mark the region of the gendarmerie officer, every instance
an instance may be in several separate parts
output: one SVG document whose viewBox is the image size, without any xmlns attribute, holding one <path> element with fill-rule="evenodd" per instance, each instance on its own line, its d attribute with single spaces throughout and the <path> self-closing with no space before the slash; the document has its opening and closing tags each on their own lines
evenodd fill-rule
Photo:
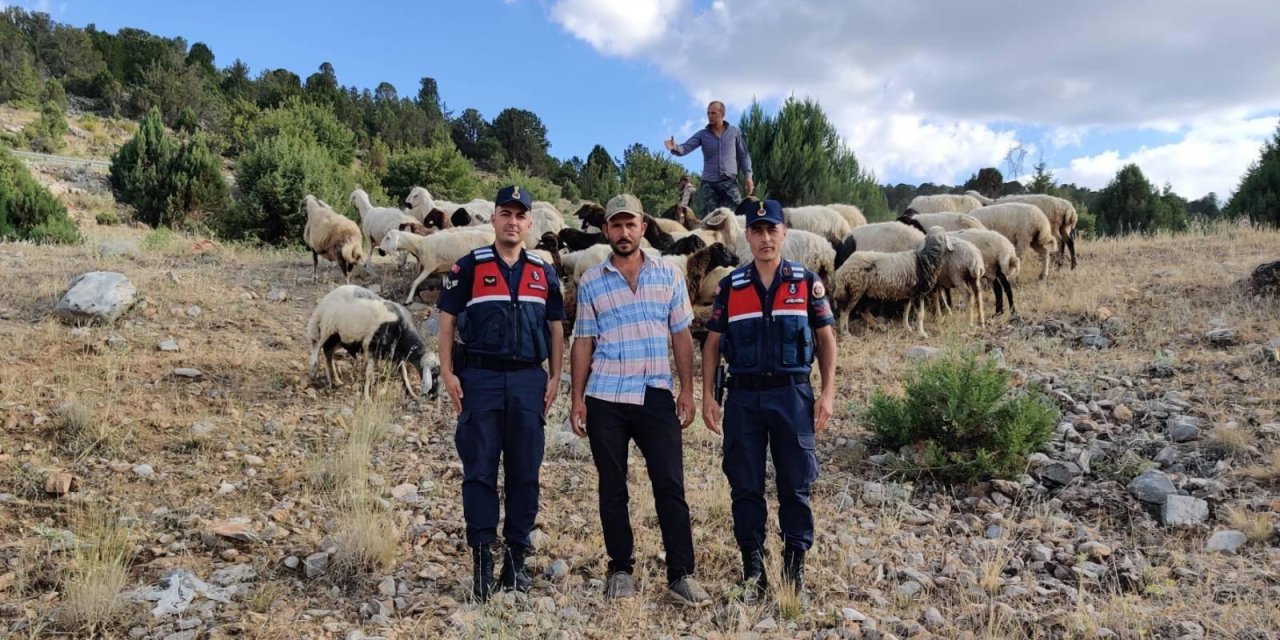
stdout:
<svg viewBox="0 0 1280 640">
<path fill-rule="evenodd" d="M 559 387 L 563 358 L 563 301 L 555 268 L 522 246 L 532 224 L 530 193 L 517 185 L 498 191 L 492 221 L 496 242 L 462 257 L 446 275 L 439 303 L 441 380 L 459 416 L 455 441 L 463 467 L 462 497 L 467 541 L 473 556 L 473 596 L 485 602 L 494 588 L 492 543 L 496 542 L 499 516 L 498 468 L 501 461 L 505 477 L 504 563 L 498 581 L 502 587 L 527 591 L 532 584 L 524 566 L 538 509 L 540 468 L 544 455 L 544 417 Z M 549 372 L 541 366 L 549 360 Z"/>
<path fill-rule="evenodd" d="M 833 378 L 836 350 L 832 312 L 821 279 L 801 264 L 781 258 L 787 231 L 779 202 L 747 199 L 735 211 L 744 216 L 753 262 L 736 269 L 719 283 L 707 327 L 709 334 L 703 349 L 703 418 L 708 429 L 721 434 L 719 405 L 712 387 L 722 352 L 728 367 L 723 422 L 724 451 L 723 468 L 731 487 L 734 534 L 743 556 L 744 592 L 751 600 L 762 594 L 766 585 L 763 563 L 767 509 L 765 498 L 766 449 L 771 449 L 776 473 L 779 521 L 783 546 L 783 575 L 798 593 L 802 593 L 804 556 L 813 543 L 814 526 L 809 493 L 819 469 L 815 452 L 815 434 L 824 431 L 833 411 Z M 809 377 L 815 350 L 820 367 L 822 391 L 816 401 Z"/>
</svg>

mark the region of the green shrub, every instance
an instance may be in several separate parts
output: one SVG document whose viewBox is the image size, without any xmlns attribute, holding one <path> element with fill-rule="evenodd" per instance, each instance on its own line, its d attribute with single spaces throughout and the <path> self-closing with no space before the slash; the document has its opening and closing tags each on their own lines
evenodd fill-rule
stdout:
<svg viewBox="0 0 1280 640">
<path fill-rule="evenodd" d="M 63 110 L 55 102 L 49 101 L 42 105 L 40 116 L 23 130 L 23 134 L 30 149 L 44 153 L 57 153 L 64 145 L 64 136 L 68 133 L 69 129 Z"/>
<path fill-rule="evenodd" d="M 396 203 L 402 203 L 414 186 L 426 187 L 434 198 L 459 202 L 465 202 L 483 195 L 484 187 L 471 162 L 451 143 L 394 152 L 387 159 L 387 168 L 382 184 L 388 196 Z"/>
<path fill-rule="evenodd" d="M 43 187 L 34 180 L 23 163 L 0 147 L 0 239 L 20 239 L 51 243 L 77 243 L 82 239 L 73 222 L 68 218 L 66 208 Z"/>
<path fill-rule="evenodd" d="M 203 136 L 196 135 L 190 142 L 184 143 L 165 131 L 159 111 L 153 108 L 143 121 L 134 137 L 123 145 L 112 158 L 110 170 L 110 183 L 118 201 L 134 206 L 138 219 L 154 227 L 182 224 L 191 213 L 217 215 L 228 207 L 227 188 L 218 158 L 209 149 Z"/>
<path fill-rule="evenodd" d="M 530 176 L 527 172 L 514 167 L 511 167 L 494 177 L 487 178 L 484 182 L 484 187 L 481 196 L 487 199 L 492 199 L 496 194 L 497 190 L 505 186 L 518 185 L 529 191 L 534 200 L 548 201 L 553 203 L 559 199 L 562 191 L 561 187 L 544 178 Z"/>
<path fill-rule="evenodd" d="M 95 220 L 98 225 L 107 226 L 111 226 L 120 224 L 121 220 L 118 214 L 113 211 L 104 211 L 96 214 Z"/>
<path fill-rule="evenodd" d="M 280 135 L 262 141 L 240 158 L 236 168 L 236 180 L 240 195 L 236 206 L 229 214 L 217 220 L 216 227 L 221 234 L 233 238 L 256 239 L 269 244 L 301 243 L 306 214 L 300 203 L 308 193 L 325 201 L 339 211 L 351 210 L 348 203 L 353 181 L 349 170 L 337 162 L 329 152 L 312 140 L 290 135 Z"/>
<path fill-rule="evenodd" d="M 328 152 L 340 166 L 348 167 L 355 157 L 355 133 L 337 119 L 330 110 L 295 97 L 285 101 L 280 107 L 263 111 L 254 121 L 254 138 L 259 141 L 282 135 L 303 139 L 315 143 Z M 252 140 L 248 146 L 253 147 Z"/>
<path fill-rule="evenodd" d="M 964 482 L 993 478 L 1015 478 L 1024 472 L 1028 455 L 1043 448 L 1052 434 L 1058 411 L 1042 394 L 1028 389 L 1014 390 L 1009 387 L 1009 374 L 999 369 L 991 358 L 980 358 L 975 351 L 962 351 L 922 362 L 906 377 L 904 397 L 892 396 L 877 389 L 864 416 L 879 443 L 893 452 L 906 447 L 918 448 L 916 454 L 905 456 L 902 461 L 907 470 L 931 475 L 945 482 Z"/>
</svg>

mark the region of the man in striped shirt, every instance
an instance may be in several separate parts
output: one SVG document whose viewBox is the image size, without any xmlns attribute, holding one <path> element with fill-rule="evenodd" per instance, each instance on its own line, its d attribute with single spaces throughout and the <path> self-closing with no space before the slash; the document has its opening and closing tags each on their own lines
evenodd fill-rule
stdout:
<svg viewBox="0 0 1280 640">
<path fill-rule="evenodd" d="M 577 436 L 587 435 L 598 474 L 599 508 L 609 563 L 606 596 L 612 599 L 634 597 L 634 541 L 629 518 L 627 480 L 629 442 L 634 439 L 645 459 L 666 554 L 669 599 L 683 605 L 702 606 L 711 600 L 692 575 L 695 567 L 689 509 L 684 496 L 682 430 L 692 423 L 696 410 L 692 395 L 693 343 L 689 328 L 692 313 L 684 278 L 671 266 L 642 252 L 639 243 L 645 232 L 642 206 L 636 197 L 625 193 L 611 199 L 606 206 L 605 232 L 613 251 L 611 257 L 583 274 L 578 287 L 575 337 L 571 352 L 572 394 L 571 424 Z M 679 398 L 673 398 L 673 384 L 668 357 L 669 335 L 680 381 Z"/>
</svg>

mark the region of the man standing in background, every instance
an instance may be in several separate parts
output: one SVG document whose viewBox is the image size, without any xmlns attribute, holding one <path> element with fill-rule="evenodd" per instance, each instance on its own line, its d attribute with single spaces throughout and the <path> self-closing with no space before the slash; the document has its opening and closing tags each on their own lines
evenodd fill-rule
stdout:
<svg viewBox="0 0 1280 640">
<path fill-rule="evenodd" d="M 746 195 L 750 196 L 755 192 L 750 158 L 741 131 L 724 121 L 725 109 L 723 102 L 713 101 L 707 107 L 708 125 L 694 134 L 686 143 L 677 145 L 673 137 L 663 141 L 666 147 L 674 156 L 683 156 L 701 146 L 703 153 L 704 163 L 701 179 L 700 197 L 702 204 L 702 216 L 706 216 L 719 207 L 735 208 L 743 199 L 737 183 L 737 176 L 740 170 L 745 176 Z"/>
</svg>

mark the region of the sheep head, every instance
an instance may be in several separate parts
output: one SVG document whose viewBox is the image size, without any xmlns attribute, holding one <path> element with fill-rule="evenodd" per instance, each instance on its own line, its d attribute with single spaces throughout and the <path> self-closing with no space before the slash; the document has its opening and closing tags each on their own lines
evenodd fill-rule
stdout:
<svg viewBox="0 0 1280 640">
<path fill-rule="evenodd" d="M 604 207 L 597 203 L 586 200 L 574 214 L 581 222 L 581 228 L 585 230 L 588 226 L 592 226 L 603 229 L 604 227 L 604 217 L 605 211 Z"/>
<path fill-rule="evenodd" d="M 562 244 L 559 237 L 555 232 L 548 231 L 543 233 L 538 242 L 534 248 L 548 251 L 553 253 L 558 252 Z"/>
<path fill-rule="evenodd" d="M 350 203 L 361 209 L 367 208 L 370 204 L 370 200 L 368 194 L 363 189 L 357 188 L 350 194 Z"/>
<path fill-rule="evenodd" d="M 401 237 L 404 232 L 397 229 L 393 229 L 388 231 L 383 237 L 377 248 L 387 254 L 393 253 L 399 249 L 402 245 L 402 241 Z"/>
<path fill-rule="evenodd" d="M 739 261 L 738 256 L 727 248 L 723 243 L 718 242 L 713 244 L 707 249 L 710 253 L 710 262 L 707 268 L 712 269 L 718 267 L 734 267 L 738 265 Z"/>
<path fill-rule="evenodd" d="M 419 186 L 414 186 L 404 200 L 412 208 L 416 208 L 421 205 L 428 209 L 434 208 L 434 200 L 426 188 Z"/>
</svg>

